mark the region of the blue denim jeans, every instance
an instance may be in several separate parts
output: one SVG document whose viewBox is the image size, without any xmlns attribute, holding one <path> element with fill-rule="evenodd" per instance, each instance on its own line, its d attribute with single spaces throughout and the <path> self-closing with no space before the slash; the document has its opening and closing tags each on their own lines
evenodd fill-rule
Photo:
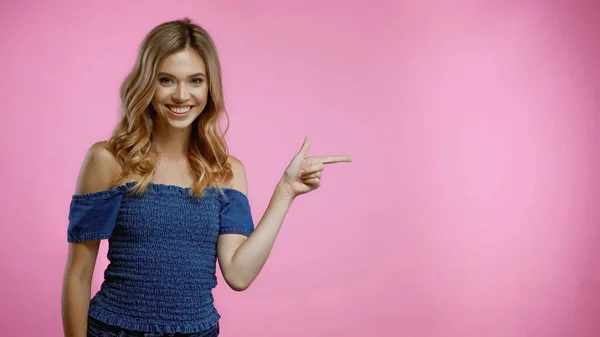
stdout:
<svg viewBox="0 0 600 337">
<path fill-rule="evenodd" d="M 220 329 L 218 324 L 211 328 L 205 331 L 188 334 L 176 333 L 178 334 L 167 334 L 143 332 L 127 330 L 106 324 L 88 316 L 88 323 L 87 336 L 90 337 L 164 337 L 168 336 L 179 337 L 218 337 Z"/>
</svg>

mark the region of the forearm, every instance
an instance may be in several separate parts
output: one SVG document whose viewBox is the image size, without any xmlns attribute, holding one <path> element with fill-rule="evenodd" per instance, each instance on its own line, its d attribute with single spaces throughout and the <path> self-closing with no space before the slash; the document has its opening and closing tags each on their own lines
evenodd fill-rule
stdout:
<svg viewBox="0 0 600 337">
<path fill-rule="evenodd" d="M 63 283 L 62 304 L 62 314 L 64 337 L 83 337 L 87 336 L 87 324 L 90 300 L 91 288 L 91 280 L 87 281 L 83 280 L 76 276 L 66 276 Z"/>
<path fill-rule="evenodd" d="M 252 234 L 243 242 L 233 255 L 230 268 L 235 274 L 234 279 L 238 280 L 241 288 L 247 287 L 258 275 L 265 264 L 272 249 L 285 217 L 294 200 L 278 186 L 273 194 L 267 208 Z"/>
</svg>

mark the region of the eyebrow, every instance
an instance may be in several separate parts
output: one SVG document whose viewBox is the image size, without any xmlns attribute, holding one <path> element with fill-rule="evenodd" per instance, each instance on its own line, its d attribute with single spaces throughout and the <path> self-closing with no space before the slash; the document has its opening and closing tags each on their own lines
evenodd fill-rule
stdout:
<svg viewBox="0 0 600 337">
<path fill-rule="evenodd" d="M 199 72 L 188 76 L 188 78 L 199 77 L 206 77 L 205 73 Z M 160 76 L 166 76 L 174 78 L 176 78 L 177 77 L 173 75 L 165 72 L 161 72 L 157 75 Z"/>
</svg>

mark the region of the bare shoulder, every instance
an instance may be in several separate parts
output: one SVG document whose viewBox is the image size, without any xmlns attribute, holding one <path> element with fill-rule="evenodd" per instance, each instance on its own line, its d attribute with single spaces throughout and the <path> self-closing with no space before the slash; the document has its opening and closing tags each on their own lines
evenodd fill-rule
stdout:
<svg viewBox="0 0 600 337">
<path fill-rule="evenodd" d="M 233 156 L 228 156 L 228 162 L 231 166 L 233 174 L 233 178 L 232 179 L 227 187 L 238 190 L 243 193 L 247 195 L 248 191 L 246 173 L 245 167 L 243 163 L 237 158 Z"/>
<path fill-rule="evenodd" d="M 80 168 L 75 193 L 80 194 L 91 193 L 109 189 L 120 173 L 120 167 L 116 159 L 108 149 L 106 141 L 101 141 L 93 144 L 89 147 Z"/>
</svg>

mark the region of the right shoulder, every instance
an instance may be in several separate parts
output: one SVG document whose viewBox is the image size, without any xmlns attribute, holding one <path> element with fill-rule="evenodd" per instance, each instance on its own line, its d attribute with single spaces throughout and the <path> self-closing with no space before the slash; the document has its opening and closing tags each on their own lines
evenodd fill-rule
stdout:
<svg viewBox="0 0 600 337">
<path fill-rule="evenodd" d="M 76 194 L 83 194 L 96 192 L 104 190 L 110 189 L 120 174 L 120 166 L 117 160 L 108 149 L 107 141 L 101 141 L 93 144 L 89 147 L 82 163 L 77 180 L 76 189 Z"/>
</svg>

